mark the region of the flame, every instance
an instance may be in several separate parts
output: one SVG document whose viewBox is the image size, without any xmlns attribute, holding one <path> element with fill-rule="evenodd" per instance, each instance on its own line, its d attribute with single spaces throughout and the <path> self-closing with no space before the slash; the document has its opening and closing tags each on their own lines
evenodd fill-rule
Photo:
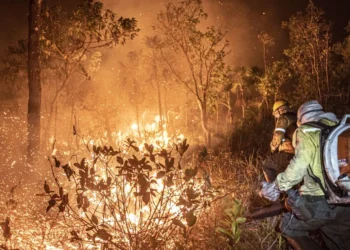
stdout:
<svg viewBox="0 0 350 250">
<path fill-rule="evenodd" d="M 69 221 L 70 225 L 81 232 L 87 228 L 82 228 L 75 224 L 77 216 L 81 220 L 91 222 L 93 214 L 98 218 L 98 225 L 104 224 L 116 229 L 119 222 L 121 230 L 112 232 L 114 237 L 119 239 L 123 237 L 122 232 L 129 230 L 133 233 L 143 230 L 146 220 L 152 218 L 152 222 L 148 227 L 155 231 L 161 225 L 170 226 L 171 218 L 180 218 L 179 215 L 187 210 L 186 206 L 180 206 L 176 204 L 184 191 L 178 186 L 167 187 L 163 178 L 157 179 L 157 171 L 150 172 L 149 178 L 155 180 L 150 187 L 154 190 L 154 194 L 151 196 L 152 200 L 146 205 L 140 196 L 136 196 L 133 194 L 139 192 L 138 187 L 131 184 L 122 177 L 116 177 L 118 172 L 108 172 L 103 168 L 98 168 L 97 166 L 93 169 L 97 172 L 93 178 L 94 183 L 106 183 L 108 175 L 114 178 L 118 178 L 119 184 L 112 184 L 108 191 L 108 195 L 104 194 L 108 199 L 103 200 L 101 193 L 89 189 L 83 191 L 91 206 L 85 212 L 81 210 L 76 210 L 76 214 L 65 212 L 65 220 Z M 132 123 L 125 132 L 121 130 L 115 131 L 111 133 L 103 132 L 104 137 L 110 136 L 113 141 L 111 144 L 116 150 L 121 150 L 122 155 L 129 156 L 129 151 L 123 147 L 127 138 L 133 138 L 140 149 L 140 155 L 145 153 L 145 143 L 153 145 L 154 151 L 171 148 L 177 143 L 185 138 L 184 134 L 173 135 L 169 132 L 165 117 L 155 116 L 153 121 L 149 123 L 143 124 Z M 58 249 L 80 249 L 76 243 L 64 242 L 62 247 L 58 247 L 57 240 L 64 238 L 60 236 L 55 239 L 45 239 L 45 249 L 55 250 Z M 91 139 L 88 137 L 78 142 L 81 145 L 88 146 L 90 150 L 93 146 L 106 145 L 107 138 L 97 138 Z M 111 206 L 122 202 L 127 202 L 131 204 L 142 204 L 139 206 L 133 205 L 128 206 L 125 211 L 117 210 L 113 212 L 110 211 L 105 215 L 103 210 L 105 206 Z M 161 210 L 158 214 L 153 215 L 156 208 L 156 204 L 160 201 L 161 194 L 165 189 L 170 191 L 165 195 L 166 204 L 162 205 Z M 60 154 L 70 156 L 75 153 L 73 150 L 59 151 L 55 147 L 51 154 L 59 158 Z M 86 161 L 90 170 L 92 167 L 97 156 L 92 150 L 90 156 L 86 156 Z M 100 249 L 96 245 L 94 246 L 88 243 L 88 239 L 84 239 L 84 249 Z M 16 241 L 19 245 L 23 244 L 27 244 L 28 238 L 17 237 Z M 108 159 L 102 155 L 98 155 L 99 159 L 106 165 Z M 61 234 L 68 228 L 66 224 L 62 223 Z M 63 145 L 63 148 L 68 148 L 68 142 L 60 142 L 59 146 Z M 122 240 L 131 247 L 130 240 L 126 238 Z M 73 168 L 72 157 L 68 162 L 69 166 Z M 65 173 L 60 173 L 59 177 L 65 178 Z M 70 198 L 74 204 L 75 198 Z M 186 220 L 181 220 L 185 226 Z M 97 240 L 102 243 L 102 238 Z M 73 181 L 69 184 L 73 187 Z M 120 147 L 115 148 L 115 144 Z M 26 230 L 27 235 L 30 230 Z M 52 136 L 51 141 L 55 140 Z"/>
<path fill-rule="evenodd" d="M 134 122 L 131 126 L 131 128 L 133 131 L 137 131 L 138 129 L 138 125 L 135 123 Z"/>
<path fill-rule="evenodd" d="M 177 142 L 184 139 L 186 137 L 182 134 L 175 136 L 169 136 L 168 130 L 165 117 L 161 117 L 158 115 L 154 117 L 154 122 L 144 124 L 139 126 L 137 123 L 132 123 L 130 130 L 131 134 L 125 133 L 124 138 L 128 136 L 134 138 L 138 138 L 137 141 L 139 145 L 141 151 L 143 151 L 145 143 L 153 145 L 156 150 L 159 150 L 163 148 L 167 148 L 171 147 L 172 142 Z M 115 142 L 120 143 L 123 133 L 119 132 L 117 141 Z"/>
</svg>

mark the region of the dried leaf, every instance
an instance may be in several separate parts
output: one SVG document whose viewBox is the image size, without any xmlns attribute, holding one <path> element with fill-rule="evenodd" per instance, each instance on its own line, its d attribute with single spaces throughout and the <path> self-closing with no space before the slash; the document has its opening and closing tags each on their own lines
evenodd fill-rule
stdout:
<svg viewBox="0 0 350 250">
<path fill-rule="evenodd" d="M 156 176 L 157 179 L 159 179 L 165 176 L 166 172 L 164 171 L 159 171 Z"/>
<path fill-rule="evenodd" d="M 44 188 L 45 192 L 49 194 L 50 193 L 50 189 L 48 184 L 47 183 L 45 179 Z"/>
<path fill-rule="evenodd" d="M 91 218 L 92 222 L 96 225 L 98 225 L 98 219 L 96 215 L 95 217 L 94 213 Z"/>
<path fill-rule="evenodd" d="M 175 225 L 180 227 L 184 229 L 186 228 L 184 224 L 178 219 L 172 219 L 172 223 Z"/>
<path fill-rule="evenodd" d="M 191 210 L 187 212 L 185 217 L 186 219 L 187 224 L 190 228 L 191 227 L 196 223 L 197 218 L 194 214 L 194 212 L 195 211 Z"/>
</svg>

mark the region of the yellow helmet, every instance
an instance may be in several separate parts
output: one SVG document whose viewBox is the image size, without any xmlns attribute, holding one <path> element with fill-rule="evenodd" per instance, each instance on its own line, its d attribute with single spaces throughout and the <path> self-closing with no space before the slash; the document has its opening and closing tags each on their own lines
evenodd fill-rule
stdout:
<svg viewBox="0 0 350 250">
<path fill-rule="evenodd" d="M 274 114 L 276 110 L 283 106 L 289 106 L 289 104 L 286 100 L 282 99 L 283 100 L 279 100 L 274 103 L 273 108 L 273 112 Z"/>
</svg>

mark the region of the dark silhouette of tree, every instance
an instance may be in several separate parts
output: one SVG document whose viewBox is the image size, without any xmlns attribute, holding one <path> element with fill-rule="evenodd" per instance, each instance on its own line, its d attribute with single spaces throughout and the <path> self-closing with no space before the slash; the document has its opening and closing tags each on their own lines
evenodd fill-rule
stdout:
<svg viewBox="0 0 350 250">
<path fill-rule="evenodd" d="M 263 53 L 264 69 L 266 73 L 267 67 L 267 55 L 268 47 L 269 47 L 273 46 L 275 42 L 273 37 L 271 37 L 268 33 L 264 32 L 261 32 L 258 36 L 258 38 L 261 42 L 263 46 Z"/>
<path fill-rule="evenodd" d="M 41 24 L 41 8 L 42 0 L 30 0 L 29 5 L 29 14 L 28 19 L 29 23 L 28 44 L 28 85 L 29 89 L 28 108 L 28 121 L 27 125 L 28 133 L 28 144 L 27 157 L 28 163 L 32 164 L 34 159 L 34 154 L 39 150 L 40 146 L 40 128 L 41 106 L 41 75 L 40 56 L 41 48 L 40 44 Z"/>
<path fill-rule="evenodd" d="M 296 88 L 296 92 L 299 99 L 316 99 L 322 102 L 326 103 L 331 90 L 330 73 L 330 54 L 331 50 L 330 41 L 331 43 L 330 23 L 324 18 L 323 11 L 315 6 L 311 0 L 305 13 L 300 12 L 290 18 L 288 22 L 285 22 L 281 25 L 285 28 L 288 29 L 290 37 L 290 47 L 283 53 L 288 57 L 289 65 L 298 79 L 298 87 Z"/>
</svg>

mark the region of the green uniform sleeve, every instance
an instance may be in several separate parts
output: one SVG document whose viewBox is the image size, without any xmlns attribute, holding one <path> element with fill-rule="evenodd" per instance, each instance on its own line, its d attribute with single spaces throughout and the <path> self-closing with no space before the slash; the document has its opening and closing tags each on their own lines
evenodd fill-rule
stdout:
<svg viewBox="0 0 350 250">
<path fill-rule="evenodd" d="M 307 170 L 310 165 L 313 161 L 315 154 L 316 150 L 315 146 L 310 138 L 305 133 L 298 129 L 296 132 L 296 136 L 295 155 L 284 172 L 280 173 L 277 177 L 277 182 L 278 186 L 281 191 L 286 191 L 290 189 L 295 185 L 300 183 L 305 175 L 307 175 Z"/>
</svg>

